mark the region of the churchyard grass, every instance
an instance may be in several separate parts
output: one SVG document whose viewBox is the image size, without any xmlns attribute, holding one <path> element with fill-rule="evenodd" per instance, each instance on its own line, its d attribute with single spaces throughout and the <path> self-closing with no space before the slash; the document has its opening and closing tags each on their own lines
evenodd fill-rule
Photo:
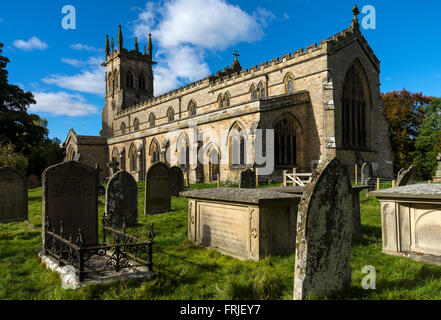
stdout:
<svg viewBox="0 0 441 320">
<path fill-rule="evenodd" d="M 172 198 L 172 212 L 150 216 L 143 216 L 144 196 L 144 185 L 138 182 L 139 220 L 138 227 L 128 228 L 129 233 L 145 237 L 150 223 L 155 223 L 154 268 L 161 274 L 155 280 L 148 282 L 138 280 L 115 282 L 102 285 L 91 285 L 75 291 L 62 289 L 59 275 L 46 269 L 39 261 L 37 252 L 41 246 L 41 188 L 29 191 L 29 222 L 0 224 L 0 299 L 195 299 L 292 299 L 294 267 L 294 254 L 267 258 L 260 262 L 248 261 L 240 261 L 211 250 L 196 247 L 187 240 L 187 198 Z M 365 192 L 361 193 L 362 238 L 353 242 L 351 255 L 352 279 L 351 289 L 327 298 L 332 299 L 441 299 L 441 267 L 413 261 L 409 259 L 390 256 L 381 253 L 381 222 L 379 202 L 374 198 L 366 198 Z M 362 268 L 368 264 L 376 268 L 376 290 L 364 290 L 361 285 L 363 277 Z M 101 195 L 99 206 L 100 225 L 104 210 L 105 197 Z M 216 184 L 207 185 L 199 184 L 191 188 L 216 187 Z"/>
</svg>

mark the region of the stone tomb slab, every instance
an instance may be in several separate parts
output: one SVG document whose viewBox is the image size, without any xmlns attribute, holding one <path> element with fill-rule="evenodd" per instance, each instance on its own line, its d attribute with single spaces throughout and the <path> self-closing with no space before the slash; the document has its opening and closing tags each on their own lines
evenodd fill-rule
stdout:
<svg viewBox="0 0 441 320">
<path fill-rule="evenodd" d="M 145 201 L 145 205 L 144 214 L 153 214 L 169 212 L 171 208 L 170 170 L 168 165 L 161 162 L 157 162 L 150 167 L 147 172 L 146 178 Z"/>
<path fill-rule="evenodd" d="M 364 190 L 370 189 L 367 185 L 363 185 L 359 186 L 352 186 L 353 200 L 353 228 L 354 226 L 353 238 L 359 238 L 361 235 L 361 221 L 360 198 L 360 193 Z M 300 186 L 288 186 L 284 187 L 276 187 L 264 188 L 266 190 L 285 193 L 302 195 L 306 187 Z"/>
<path fill-rule="evenodd" d="M 171 192 L 171 196 L 179 197 L 180 192 L 184 191 L 185 188 L 184 183 L 184 174 L 180 167 L 175 166 L 170 168 L 170 174 Z"/>
<path fill-rule="evenodd" d="M 407 257 L 417 261 L 423 261 L 441 266 L 441 185 L 437 184 L 416 184 L 370 192 L 369 195 L 377 197 L 380 202 L 382 219 L 382 236 L 383 252 L 391 255 Z"/>
<path fill-rule="evenodd" d="M 131 174 L 123 170 L 124 171 L 119 171 L 114 175 L 110 179 L 106 189 L 106 205 L 105 209 L 107 221 L 115 228 L 121 229 L 123 224 L 123 218 L 125 218 L 126 226 L 129 227 L 136 226 L 138 219 L 138 189 L 136 181 Z"/>
<path fill-rule="evenodd" d="M 244 260 L 260 260 L 269 255 L 291 254 L 295 249 L 295 232 L 297 213 L 297 207 L 300 200 L 300 196 L 284 194 L 257 189 L 239 189 L 218 188 L 212 189 L 197 190 L 182 192 L 181 195 L 189 199 L 188 220 L 188 238 L 199 246 L 215 249 L 220 252 Z"/>
<path fill-rule="evenodd" d="M 311 181 L 306 187 L 299 205 L 297 222 L 294 283 L 294 300 L 304 299 L 312 295 L 316 297 L 323 297 L 348 287 L 351 281 L 350 255 L 353 230 L 353 197 L 351 185 L 346 169 L 337 158 L 322 162 L 313 173 L 311 177 Z"/>
<path fill-rule="evenodd" d="M 64 235 L 68 240 L 71 235 L 73 240 L 75 240 L 81 227 L 84 238 L 84 245 L 89 246 L 98 244 L 98 205 L 97 186 L 98 172 L 93 168 L 76 161 L 69 161 L 47 168 L 43 173 L 43 229 L 45 224 L 45 217 L 48 216 L 51 224 L 51 230 L 54 228 L 57 233 L 59 233 L 61 219 L 63 222 Z M 43 235 L 43 245 L 45 240 Z"/>
<path fill-rule="evenodd" d="M 16 169 L 11 167 L 6 166 L 0 168 L 0 223 L 6 223 L 16 221 L 23 221 L 28 219 L 28 194 L 26 178 Z"/>
</svg>

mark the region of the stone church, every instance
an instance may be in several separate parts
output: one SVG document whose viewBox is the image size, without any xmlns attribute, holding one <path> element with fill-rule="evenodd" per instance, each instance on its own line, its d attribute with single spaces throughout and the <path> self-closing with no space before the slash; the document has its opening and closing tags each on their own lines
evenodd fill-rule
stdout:
<svg viewBox="0 0 441 320">
<path fill-rule="evenodd" d="M 125 49 L 120 25 L 116 48 L 107 35 L 105 50 L 106 86 L 105 104 L 102 113 L 102 126 L 101 137 L 78 136 L 72 129 L 66 140 L 66 160 L 77 160 L 93 166 L 97 163 L 104 169 L 103 176 L 111 174 L 107 165 L 113 159 L 119 161 L 121 169 L 127 170 L 138 180 L 144 179 L 146 170 L 157 161 L 180 166 L 188 175 L 190 182 L 237 181 L 243 169 L 256 167 L 256 133 L 262 129 L 273 129 L 273 142 L 263 138 L 263 155 L 266 151 L 266 144 L 271 143 L 274 149 L 265 156 L 274 156 L 274 171 L 265 177 L 278 181 L 282 179 L 282 171 L 297 168 L 297 172 L 310 172 L 325 158 L 338 157 L 348 168 L 350 175 L 354 176 L 354 165 L 367 161 L 375 165 L 375 174 L 381 177 L 393 177 L 393 158 L 388 125 L 380 92 L 380 62 L 361 33 L 358 19 L 359 9 L 354 7 L 354 17 L 349 28 L 321 42 L 243 70 L 236 54 L 232 65 L 203 79 L 158 96 L 154 96 L 153 49 L 151 34 L 147 45 L 141 53 L 136 37 L 134 50 Z M 220 137 L 213 140 L 213 132 Z"/>
</svg>

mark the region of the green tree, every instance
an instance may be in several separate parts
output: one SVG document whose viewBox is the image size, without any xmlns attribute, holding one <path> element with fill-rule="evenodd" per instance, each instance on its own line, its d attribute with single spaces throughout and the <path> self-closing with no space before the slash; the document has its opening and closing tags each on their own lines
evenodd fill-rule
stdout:
<svg viewBox="0 0 441 320">
<path fill-rule="evenodd" d="M 418 176 L 423 179 L 430 179 L 435 173 L 437 166 L 437 162 L 436 158 L 438 153 L 441 152 L 441 98 L 433 98 L 429 104 L 423 108 L 424 115 L 424 119 L 421 124 L 418 131 L 418 135 L 415 142 L 415 151 L 413 154 L 415 167 L 416 167 Z"/>
<path fill-rule="evenodd" d="M 415 142 L 418 131 L 424 117 L 423 108 L 430 103 L 431 97 L 426 96 L 421 93 L 413 93 L 404 89 L 401 91 L 393 91 L 382 95 L 385 105 L 385 111 L 389 123 L 391 134 L 391 142 L 394 155 L 394 168 L 396 173 L 402 168 L 408 168 L 413 162 L 413 153 L 415 150 Z"/>
<path fill-rule="evenodd" d="M 7 150 L 11 151 L 9 146 L 13 146 L 14 155 L 20 159 L 20 155 L 26 157 L 29 164 L 27 174 L 32 174 L 40 175 L 46 167 L 59 162 L 63 160 L 63 150 L 58 139 L 52 140 L 48 138 L 47 120 L 42 118 L 35 114 L 29 114 L 27 111 L 29 106 L 36 103 L 32 92 L 25 92 L 16 85 L 9 84 L 8 79 L 8 71 L 5 69 L 10 60 L 6 57 L 2 56 L 3 43 L 0 43 L 0 142 L 4 145 L 8 145 Z"/>
<path fill-rule="evenodd" d="M 0 167 L 4 166 L 8 166 L 16 168 L 24 174 L 26 173 L 26 170 L 28 166 L 28 161 L 26 157 L 21 154 L 15 152 L 14 147 L 14 146 L 10 144 L 6 144 L 4 145 L 0 144 Z"/>
</svg>

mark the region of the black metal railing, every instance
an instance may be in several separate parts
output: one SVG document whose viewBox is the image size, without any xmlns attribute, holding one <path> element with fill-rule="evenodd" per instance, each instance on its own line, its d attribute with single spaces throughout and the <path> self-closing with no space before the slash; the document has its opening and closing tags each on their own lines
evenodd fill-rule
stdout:
<svg viewBox="0 0 441 320">
<path fill-rule="evenodd" d="M 88 275 L 90 275 L 113 271 L 117 273 L 129 268 L 138 267 L 147 267 L 149 271 L 153 271 L 153 253 L 154 225 L 151 224 L 148 231 L 148 240 L 141 239 L 133 236 L 126 233 L 125 219 L 123 219 L 122 231 L 116 229 L 108 226 L 108 222 L 104 216 L 103 221 L 103 243 L 91 246 L 84 245 L 84 236 L 80 227 L 77 236 L 74 241 L 70 235 L 69 239 L 64 238 L 63 225 L 63 221 L 60 221 L 60 229 L 58 235 L 51 224 L 47 216 L 44 228 L 45 237 L 44 248 L 44 254 L 49 255 L 56 259 L 60 265 L 69 265 L 73 266 L 80 282 L 84 281 Z M 91 263 L 91 258 L 101 257 L 102 263 Z"/>
</svg>

